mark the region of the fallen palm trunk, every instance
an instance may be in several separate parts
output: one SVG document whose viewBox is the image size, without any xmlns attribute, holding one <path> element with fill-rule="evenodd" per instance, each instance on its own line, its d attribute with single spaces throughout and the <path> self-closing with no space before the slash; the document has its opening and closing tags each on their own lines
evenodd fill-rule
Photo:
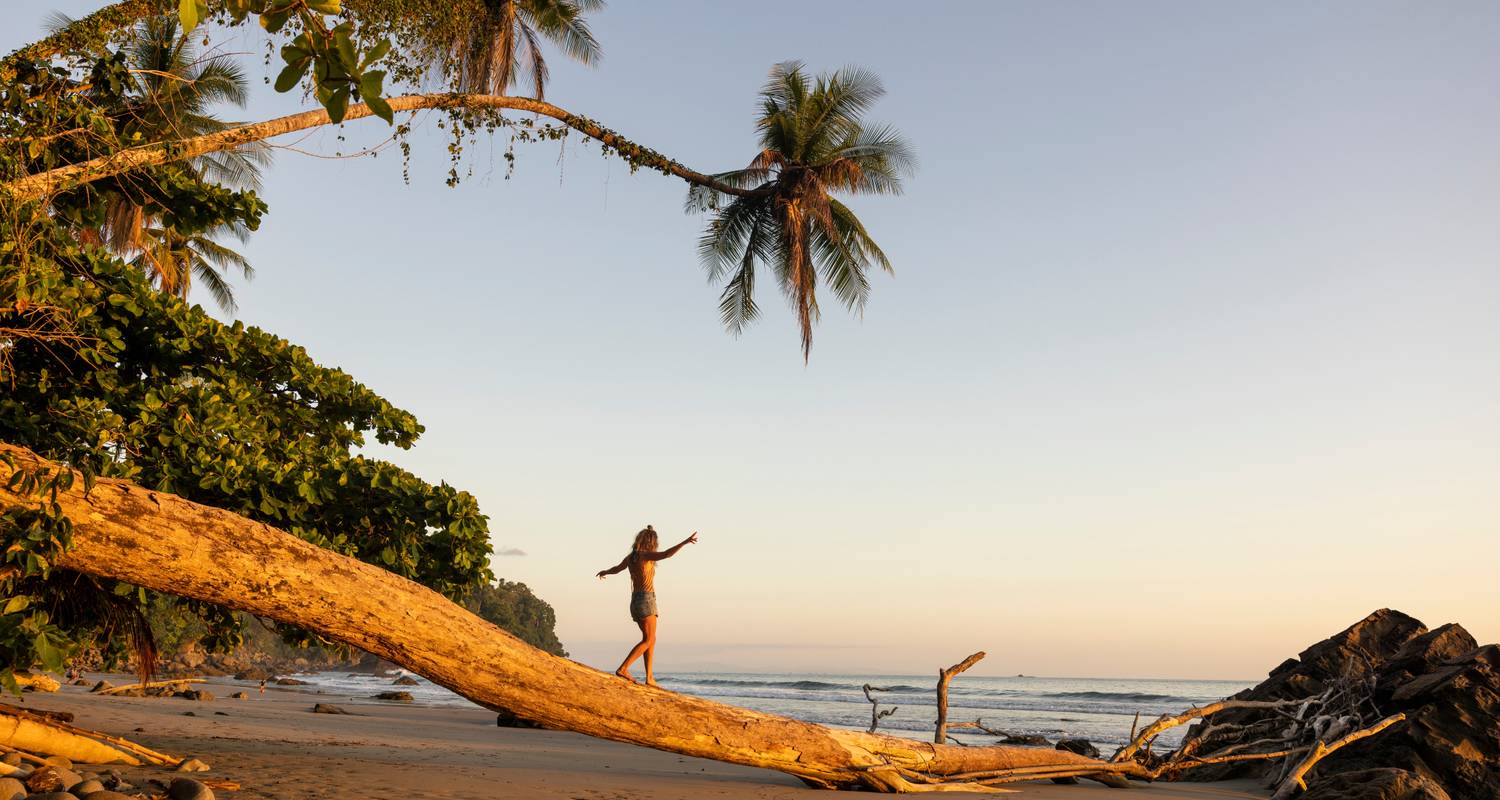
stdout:
<svg viewBox="0 0 1500 800">
<path fill-rule="evenodd" d="M 35 713 L 0 704 L 0 714 L 28 721 L 72 735 L 76 735 L 102 743 L 115 749 L 123 751 L 145 762 L 160 765 L 175 765 L 181 762 L 181 758 L 161 753 L 134 742 L 103 733 L 74 726 L 68 723 L 46 717 Z"/>
<path fill-rule="evenodd" d="M 865 787 L 884 791 L 983 790 L 978 784 L 926 784 L 911 776 L 942 780 L 951 775 L 1053 765 L 1132 775 L 1132 765 L 1113 765 L 1064 751 L 1012 746 L 960 747 L 829 728 L 637 685 L 537 649 L 469 613 L 434 592 L 377 567 L 323 549 L 264 524 L 121 481 L 100 480 L 86 499 L 80 480 L 56 499 L 73 524 L 73 545 L 57 566 L 234 608 L 311 630 L 393 661 L 484 706 L 561 729 L 686 755 L 782 771 L 821 787 Z M 18 466 L 59 468 L 22 448 L 0 444 L 0 452 L 14 457 Z M 32 501 L 0 486 L 0 509 L 31 505 Z"/>
</svg>

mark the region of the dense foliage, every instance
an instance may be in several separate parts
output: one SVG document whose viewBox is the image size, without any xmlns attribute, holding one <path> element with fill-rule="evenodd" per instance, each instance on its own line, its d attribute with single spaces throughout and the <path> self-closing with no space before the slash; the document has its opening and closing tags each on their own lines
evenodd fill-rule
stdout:
<svg viewBox="0 0 1500 800">
<path fill-rule="evenodd" d="M 489 576 L 487 526 L 473 497 L 446 484 L 430 485 L 405 471 L 354 452 L 368 439 L 409 448 L 423 429 L 416 421 L 340 371 L 319 365 L 301 348 L 257 329 L 219 323 L 197 307 L 152 289 L 140 272 L 97 249 L 78 245 L 61 225 L 45 217 L 34 221 L 23 238 L 28 263 L 8 261 L 0 277 L 0 294 L 15 301 L 7 317 L 45 318 L 71 340 L 60 346 L 33 338 L 15 338 L 6 349 L 5 394 L 0 397 L 0 438 L 74 466 L 87 477 L 119 477 L 267 522 L 329 549 L 376 563 L 458 599 Z M 49 562 L 67 542 L 67 525 L 41 507 L 0 517 L 11 544 L 4 561 L 16 568 L 10 597 L 30 597 L 28 615 L 0 632 L 0 664 L 56 666 L 69 641 L 121 634 L 128 628 L 100 626 L 99 605 L 118 609 L 111 619 L 138 612 L 146 593 L 52 571 Z M 216 610 L 198 609 L 210 624 L 211 644 L 226 648 L 236 643 L 237 620 Z M 0 220 L 0 237 L 15 242 L 17 227 Z M 91 593 L 100 598 L 88 607 L 76 607 L 80 596 Z"/>
<path fill-rule="evenodd" d="M 482 586 L 474 590 L 465 601 L 465 606 L 478 616 L 507 631 L 533 646 L 558 656 L 568 655 L 555 633 L 556 615 L 551 605 L 535 595 L 526 584 L 498 579 L 495 583 Z"/>
</svg>

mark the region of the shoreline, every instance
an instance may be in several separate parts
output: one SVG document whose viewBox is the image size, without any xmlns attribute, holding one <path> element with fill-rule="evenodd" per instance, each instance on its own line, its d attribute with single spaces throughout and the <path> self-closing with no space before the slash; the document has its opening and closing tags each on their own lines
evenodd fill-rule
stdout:
<svg viewBox="0 0 1500 800">
<path fill-rule="evenodd" d="M 201 758 L 211 766 L 208 777 L 238 782 L 242 789 L 217 795 L 236 800 L 309 800 L 326 798 L 487 800 L 497 797 L 572 800 L 697 800 L 705 797 L 766 799 L 829 797 L 827 792 L 804 787 L 796 778 L 778 772 L 687 757 L 565 732 L 496 727 L 494 713 L 484 709 L 396 703 L 269 685 L 261 696 L 255 684 L 213 677 L 195 686 L 212 692 L 214 701 L 90 695 L 87 687 L 64 686 L 58 693 L 26 693 L 20 708 L 74 712 L 76 725 L 125 737 L 176 756 Z M 1134 784 L 1131 796 L 1143 800 L 1261 800 L 1270 794 L 1252 782 L 1217 784 Z M 1044 782 L 1016 784 L 1021 796 L 1043 800 L 1086 800 L 1119 791 L 1093 784 L 1059 785 Z M 136 786 L 171 772 L 160 768 L 128 767 L 116 769 Z M 344 715 L 311 713 L 314 703 L 334 703 L 349 712 Z M 104 677 L 118 684 L 128 676 L 89 674 L 90 683 Z M 244 690 L 251 695 L 246 701 L 228 698 L 231 693 Z"/>
</svg>

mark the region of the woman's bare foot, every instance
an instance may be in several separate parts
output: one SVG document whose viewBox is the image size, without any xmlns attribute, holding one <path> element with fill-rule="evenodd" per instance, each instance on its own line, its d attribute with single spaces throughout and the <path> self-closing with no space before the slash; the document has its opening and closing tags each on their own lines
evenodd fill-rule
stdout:
<svg viewBox="0 0 1500 800">
<path fill-rule="evenodd" d="M 618 676 L 632 683 L 636 683 L 635 679 L 631 675 L 630 673 L 623 668 L 622 668 L 613 673 Z"/>
<path fill-rule="evenodd" d="M 653 676 L 648 676 L 645 681 L 645 684 L 651 687 L 656 688 L 661 688 Z"/>
</svg>

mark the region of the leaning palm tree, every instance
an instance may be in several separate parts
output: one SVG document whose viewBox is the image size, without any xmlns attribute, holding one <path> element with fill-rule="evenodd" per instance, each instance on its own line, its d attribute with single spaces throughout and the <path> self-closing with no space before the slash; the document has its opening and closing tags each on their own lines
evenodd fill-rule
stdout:
<svg viewBox="0 0 1500 800">
<path fill-rule="evenodd" d="M 470 0 L 477 5 L 475 14 L 455 25 L 441 25 L 433 30 L 430 45 L 444 58 L 457 91 L 501 95 L 524 78 L 529 83 L 535 99 L 543 99 L 549 72 L 541 47 L 540 39 L 546 38 L 570 57 L 584 64 L 595 65 L 601 57 L 601 49 L 583 18 L 583 14 L 603 9 L 605 0 Z"/>
<path fill-rule="evenodd" d="M 202 55 L 189 37 L 181 35 L 176 15 L 149 18 L 138 25 L 122 48 L 135 82 L 116 113 L 123 136 L 139 135 L 143 141 L 175 140 L 217 132 L 239 124 L 218 119 L 211 110 L 224 102 L 243 107 L 249 96 L 249 81 L 231 55 Z M 242 255 L 214 241 L 211 236 L 229 234 L 244 242 L 246 230 L 229 226 L 190 236 L 166 226 L 126 193 L 111 199 L 101 227 L 82 233 L 84 239 L 103 245 L 140 266 L 161 290 L 185 298 L 196 276 L 223 309 L 232 313 L 237 305 L 224 271 L 235 268 L 247 279 L 254 273 Z M 202 156 L 183 165 L 199 178 L 238 188 L 259 188 L 260 169 L 269 162 L 269 149 L 257 143 Z M 49 26 L 56 30 L 66 28 L 72 20 L 55 14 Z"/>
<path fill-rule="evenodd" d="M 916 167 L 911 146 L 891 127 L 867 125 L 862 114 L 885 92 L 876 76 L 852 67 L 813 79 L 806 75 L 800 62 L 788 62 L 775 66 L 761 95 L 760 152 L 746 168 L 713 176 L 725 184 L 750 191 L 733 197 L 699 185 L 689 190 L 687 210 L 715 212 L 698 246 L 711 280 L 727 279 L 719 305 L 724 325 L 735 335 L 760 315 L 753 293 L 758 263 L 768 265 L 797 316 L 805 361 L 810 353 L 812 329 L 820 314 L 816 293 L 820 276 L 843 304 L 856 313 L 862 312 L 870 290 L 867 273 L 873 264 L 890 273 L 892 265 L 851 210 L 832 196 L 832 192 L 894 194 L 901 191 L 901 179 Z"/>
</svg>

